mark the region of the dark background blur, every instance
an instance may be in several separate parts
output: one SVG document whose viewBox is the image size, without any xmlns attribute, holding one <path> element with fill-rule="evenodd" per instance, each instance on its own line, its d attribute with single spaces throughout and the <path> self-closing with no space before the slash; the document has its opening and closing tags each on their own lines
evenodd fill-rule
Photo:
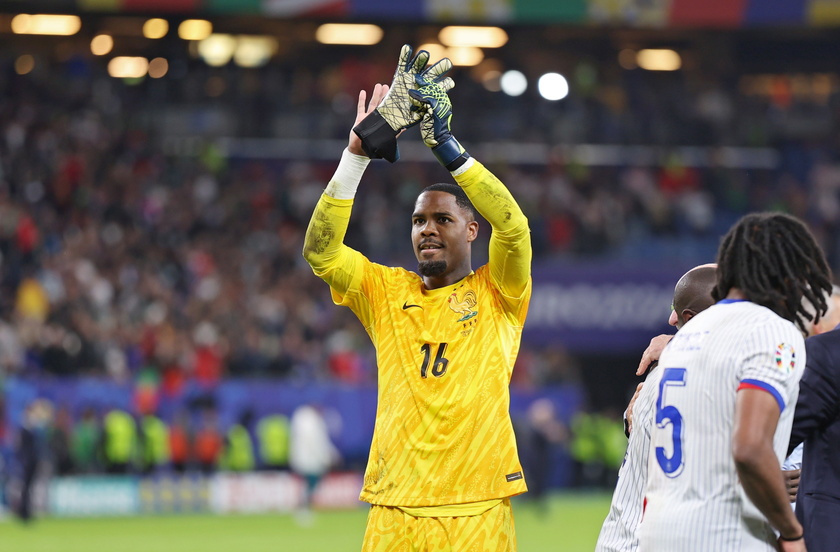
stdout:
<svg viewBox="0 0 840 552">
<path fill-rule="evenodd" d="M 26 405 L 43 397 L 61 414 L 69 434 L 87 410 L 100 417 L 113 408 L 173 424 L 181 415 L 193 434 L 209 417 L 221 436 L 249 411 L 257 418 L 290 413 L 303 402 L 331 404 L 337 417 L 334 436 L 349 468 L 363 469 L 374 415 L 374 352 L 361 325 L 348 310 L 332 306 L 326 285 L 314 276 L 300 255 L 307 221 L 345 146 L 359 90 L 390 82 L 401 44 L 437 43 L 439 30 L 451 22 L 502 26 L 510 39 L 501 47 L 480 49 L 481 62 L 453 68 L 454 132 L 462 143 L 508 185 L 530 219 L 534 252 L 534 296 L 512 387 L 514 418 L 527 425 L 529 404 L 549 397 L 561 422 L 572 428 L 576 414 L 601 415 L 616 422 L 637 382 L 634 369 L 649 339 L 667 328 L 672 286 L 689 267 L 713 261 L 720 236 L 745 212 L 783 210 L 806 221 L 823 246 L 835 273 L 840 263 L 840 165 L 838 158 L 840 87 L 837 18 L 829 2 L 564 2 L 550 7 L 537 2 L 351 2 L 232 1 L 80 1 L 0 2 L 0 382 L 5 397 L 0 428 L 7 457 Z M 408 225 L 412 203 L 422 186 L 449 178 L 411 130 L 401 140 L 402 159 L 395 165 L 374 161 L 360 185 L 347 241 L 374 261 L 414 268 Z M 200 41 L 179 37 L 180 24 L 196 17 L 210 22 L 214 35 L 261 37 L 269 52 L 262 60 L 209 65 Z M 376 45 L 324 45 L 314 38 L 322 22 L 375 22 L 384 32 Z M 70 36 L 16 34 L 15 15 L 37 11 L 80 15 L 81 28 Z M 645 48 L 672 49 L 682 62 L 675 71 L 644 70 L 636 63 L 635 53 Z M 549 71 L 566 77 L 568 96 L 554 101 L 541 97 L 536 80 Z M 111 77 L 117 56 L 143 57 L 147 66 L 139 77 Z M 514 70 L 527 79 L 526 91 L 515 97 L 503 91 L 502 74 Z M 160 39 L 143 36 L 150 17 L 162 19 L 168 28 Z M 476 257 L 484 263 L 487 224 Z"/>
</svg>

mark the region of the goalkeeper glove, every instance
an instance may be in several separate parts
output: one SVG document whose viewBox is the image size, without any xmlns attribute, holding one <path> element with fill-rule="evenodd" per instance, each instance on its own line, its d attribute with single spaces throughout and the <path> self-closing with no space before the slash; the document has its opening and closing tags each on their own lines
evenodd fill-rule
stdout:
<svg viewBox="0 0 840 552">
<path fill-rule="evenodd" d="M 419 126 L 424 143 L 431 148 L 438 161 L 450 171 L 454 171 L 469 159 L 469 155 L 457 140 L 451 134 L 452 105 L 447 93 L 454 85 L 451 78 L 440 78 L 415 90 L 410 90 L 409 93 L 417 108 L 426 110 Z"/>
<path fill-rule="evenodd" d="M 388 93 L 377 108 L 352 130 L 361 138 L 363 150 L 372 159 L 384 158 L 393 164 L 399 158 L 399 154 L 396 137 L 401 130 L 419 123 L 422 115 L 412 108 L 412 104 L 407 91 L 415 87 L 418 75 L 425 69 L 429 59 L 429 53 L 423 49 L 412 58 L 413 49 L 407 44 L 401 48 L 399 63 Z"/>
</svg>

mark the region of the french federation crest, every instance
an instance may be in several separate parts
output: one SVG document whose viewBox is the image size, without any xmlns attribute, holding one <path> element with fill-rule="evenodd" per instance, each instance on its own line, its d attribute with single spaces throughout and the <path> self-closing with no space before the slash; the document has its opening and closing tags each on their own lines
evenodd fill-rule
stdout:
<svg viewBox="0 0 840 552">
<path fill-rule="evenodd" d="M 468 320 L 474 317 L 478 314 L 477 310 L 473 310 L 477 303 L 477 298 L 476 293 L 472 290 L 467 290 L 459 300 L 457 292 L 453 292 L 449 297 L 448 302 L 450 309 L 461 316 L 457 322 L 460 322 Z"/>
<path fill-rule="evenodd" d="M 795 368 L 795 349 L 790 345 L 785 343 L 781 343 L 776 346 L 775 357 L 776 367 L 780 370 L 784 371 L 787 374 L 791 373 Z"/>
</svg>

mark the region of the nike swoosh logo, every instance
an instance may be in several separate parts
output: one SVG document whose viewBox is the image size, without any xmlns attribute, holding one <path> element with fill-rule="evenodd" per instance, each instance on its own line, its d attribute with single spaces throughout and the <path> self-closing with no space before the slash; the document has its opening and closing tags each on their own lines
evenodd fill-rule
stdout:
<svg viewBox="0 0 840 552">
<path fill-rule="evenodd" d="M 419 305 L 413 304 L 410 305 L 405 302 L 404 303 L 403 307 L 402 305 L 403 310 L 406 310 L 413 307 L 421 308 L 422 309 L 423 307 Z"/>
</svg>

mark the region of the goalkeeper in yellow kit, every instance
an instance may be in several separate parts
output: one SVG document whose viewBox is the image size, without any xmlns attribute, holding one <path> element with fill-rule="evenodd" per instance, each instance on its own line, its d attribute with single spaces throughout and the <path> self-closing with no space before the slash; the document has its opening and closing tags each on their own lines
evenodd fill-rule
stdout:
<svg viewBox="0 0 840 552">
<path fill-rule="evenodd" d="M 446 93 L 454 84 L 445 74 L 452 65 L 447 58 L 428 68 L 428 54 L 422 51 L 412 59 L 410 47 L 404 45 L 392 86 L 376 85 L 367 108 L 365 91 L 360 92 L 355 127 L 335 174 L 317 204 L 305 238 L 304 255 L 316 274 L 329 284 L 335 304 L 347 306 L 358 316 L 376 347 L 378 370 L 378 410 L 361 499 L 372 504 L 362 552 L 461 551 L 493 552 L 517 550 L 510 497 L 527 491 L 509 414 L 509 384 L 532 291 L 530 267 L 532 257 L 528 221 L 503 183 L 469 155 L 450 133 L 451 105 Z M 418 123 L 425 143 L 452 175 L 457 184 L 434 184 L 420 192 L 411 215 L 411 237 L 420 275 L 401 268 L 378 265 L 343 243 L 356 190 L 371 156 L 397 160 L 396 145 L 368 144 L 362 138 L 376 134 L 387 143 L 403 129 Z M 477 210 L 492 226 L 488 264 L 472 270 L 471 245 L 478 233 Z"/>
</svg>

